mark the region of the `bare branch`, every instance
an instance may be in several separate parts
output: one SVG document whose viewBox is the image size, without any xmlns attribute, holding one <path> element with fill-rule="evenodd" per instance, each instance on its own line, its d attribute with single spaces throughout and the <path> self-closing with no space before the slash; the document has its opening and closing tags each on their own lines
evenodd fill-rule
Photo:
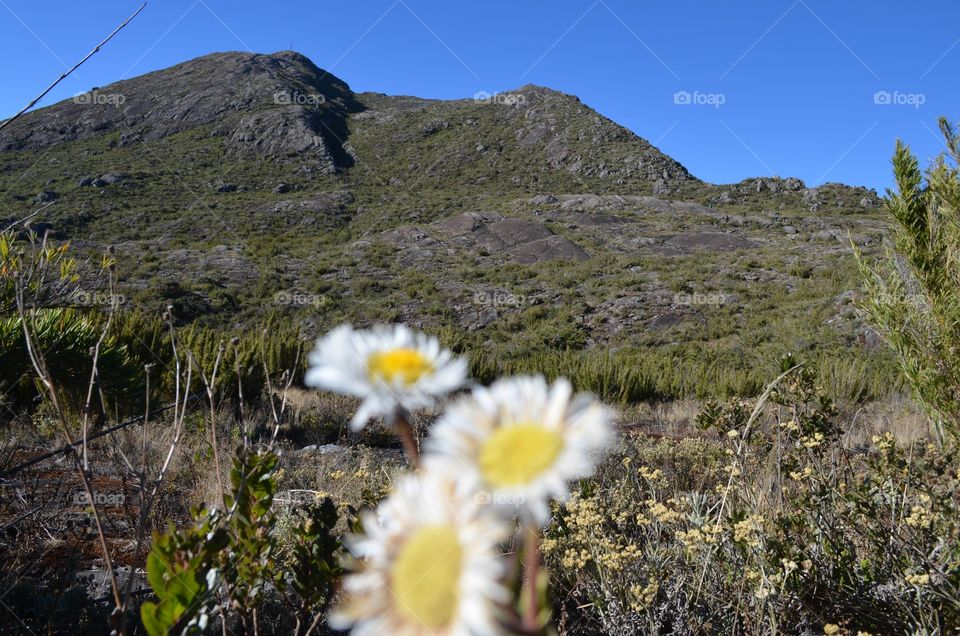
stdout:
<svg viewBox="0 0 960 636">
<path fill-rule="evenodd" d="M 109 35 L 85 56 L 71 68 L 63 73 L 39 95 L 23 108 L 10 118 L 0 124 L 0 129 L 2 129 L 28 111 L 47 95 L 51 90 L 72 73 L 95 54 L 121 30 L 128 24 L 146 7 L 145 1 L 139 8 L 122 23 Z"/>
<path fill-rule="evenodd" d="M 32 218 L 44 210 L 48 208 L 56 203 L 56 201 L 52 201 L 32 212 L 28 215 L 14 222 L 6 227 L 1 233 L 4 233 L 9 231 L 18 225 L 25 223 Z"/>
</svg>

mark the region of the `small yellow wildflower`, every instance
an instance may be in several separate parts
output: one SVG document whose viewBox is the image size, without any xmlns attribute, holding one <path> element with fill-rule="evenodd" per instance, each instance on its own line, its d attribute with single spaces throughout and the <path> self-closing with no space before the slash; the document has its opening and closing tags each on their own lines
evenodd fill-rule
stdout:
<svg viewBox="0 0 960 636">
<path fill-rule="evenodd" d="M 915 506 L 911 510 L 911 514 L 906 519 L 907 525 L 918 528 L 929 529 L 931 525 L 932 520 L 928 510 L 925 507 Z"/>
<path fill-rule="evenodd" d="M 757 599 L 763 600 L 769 597 L 770 595 L 775 593 L 775 590 L 765 585 L 763 585 L 757 589 L 754 594 Z"/>
<path fill-rule="evenodd" d="M 655 599 L 659 589 L 659 584 L 656 582 L 652 582 L 642 588 L 640 585 L 631 586 L 630 591 L 635 600 L 630 605 L 632 611 L 638 613 L 651 605 Z"/>
<path fill-rule="evenodd" d="M 805 448 L 811 449 L 820 446 L 823 442 L 825 438 L 824 434 L 820 432 L 816 432 L 813 436 L 805 436 L 801 438 L 801 442 Z"/>
<path fill-rule="evenodd" d="M 895 443 L 895 438 L 893 434 L 888 431 L 879 436 L 873 436 L 872 440 L 874 444 L 879 450 L 883 451 L 891 449 Z"/>
<path fill-rule="evenodd" d="M 928 585 L 930 580 L 930 575 L 925 573 L 926 574 L 914 574 L 908 575 L 904 578 L 908 584 L 913 585 L 917 587 L 922 587 Z"/>
<path fill-rule="evenodd" d="M 653 499 L 649 499 L 644 502 L 647 506 L 651 515 L 659 521 L 664 524 L 674 523 L 680 520 L 681 516 L 679 512 Z"/>
<path fill-rule="evenodd" d="M 651 470 L 648 466 L 642 466 L 638 468 L 638 474 L 643 478 L 649 481 L 655 481 L 660 479 L 664 476 L 660 469 L 655 469 Z"/>
<path fill-rule="evenodd" d="M 751 547 L 760 547 L 761 544 L 757 535 L 761 527 L 763 517 L 759 515 L 753 515 L 741 521 L 734 524 L 733 531 L 733 541 L 740 543 L 744 543 Z"/>
</svg>

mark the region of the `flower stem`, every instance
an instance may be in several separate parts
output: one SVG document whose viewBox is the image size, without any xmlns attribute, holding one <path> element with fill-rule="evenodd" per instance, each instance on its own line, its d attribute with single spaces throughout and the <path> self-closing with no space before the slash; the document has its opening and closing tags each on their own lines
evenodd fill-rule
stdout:
<svg viewBox="0 0 960 636">
<path fill-rule="evenodd" d="M 524 587 L 522 593 L 526 595 L 522 624 L 524 633 L 535 634 L 539 632 L 539 616 L 537 583 L 540 569 L 540 534 L 538 526 L 530 524 L 525 527 L 524 548 L 524 557 L 525 561 L 524 574 Z"/>
<path fill-rule="evenodd" d="M 418 468 L 420 463 L 420 455 L 419 448 L 415 433 L 410 421 L 409 413 L 403 409 L 398 409 L 394 415 L 394 428 L 403 445 L 408 461 L 413 468 Z"/>
</svg>

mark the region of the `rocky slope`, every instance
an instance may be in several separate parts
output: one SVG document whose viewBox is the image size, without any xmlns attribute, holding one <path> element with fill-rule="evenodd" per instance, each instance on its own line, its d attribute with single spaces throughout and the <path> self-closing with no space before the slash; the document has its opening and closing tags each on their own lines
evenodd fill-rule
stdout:
<svg viewBox="0 0 960 636">
<path fill-rule="evenodd" d="M 432 328 L 447 326 L 477 334 L 482 342 L 512 342 L 530 324 L 565 335 L 533 346 L 578 348 L 600 344 L 666 346 L 692 340 L 729 349 L 749 340 L 775 347 L 784 337 L 803 346 L 815 339 L 845 348 L 863 340 L 864 330 L 836 300 L 855 285 L 847 238 L 871 250 L 886 228 L 875 192 L 836 183 L 809 189 L 798 179 L 766 177 L 725 185 L 705 183 L 643 139 L 566 94 L 536 86 L 480 98 L 446 101 L 352 92 L 348 85 L 295 52 L 270 54 L 218 53 L 104 87 L 29 114 L 0 133 L 0 195 L 6 220 L 13 221 L 40 204 L 54 202 L 34 223 L 90 253 L 115 245 L 121 257 L 122 286 L 130 305 L 152 311 L 173 302 L 182 319 L 232 325 L 254 321 L 269 311 L 287 311 L 313 333 L 340 321 L 406 320 Z"/>
</svg>

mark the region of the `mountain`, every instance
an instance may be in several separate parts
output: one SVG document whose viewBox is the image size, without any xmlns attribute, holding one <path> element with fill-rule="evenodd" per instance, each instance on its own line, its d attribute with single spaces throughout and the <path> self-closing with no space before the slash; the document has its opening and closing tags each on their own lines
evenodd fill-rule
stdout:
<svg viewBox="0 0 960 636">
<path fill-rule="evenodd" d="M 121 286 L 130 305 L 154 312 L 171 303 L 181 320 L 227 325 L 252 324 L 269 311 L 286 311 L 312 334 L 341 321 L 404 320 L 430 328 L 451 327 L 485 342 L 548 349 L 603 345 L 669 347 L 691 342 L 729 352 L 741 347 L 804 347 L 815 341 L 842 349 L 870 343 L 869 332 L 852 316 L 848 297 L 857 280 L 849 256 L 849 239 L 871 250 L 886 229 L 875 192 L 839 184 L 808 188 L 796 178 L 762 177 L 727 185 L 705 183 L 647 141 L 584 105 L 577 97 L 530 84 L 506 93 L 449 101 L 353 92 L 346 83 L 295 52 L 264 54 L 216 53 L 103 87 L 28 114 L 0 132 L 0 197 L 10 223 L 42 204 L 53 202 L 33 223 L 91 255 L 113 244 L 120 258 Z"/>
<path fill-rule="evenodd" d="M 114 146 L 127 147 L 209 125 L 210 134 L 224 138 L 226 148 L 234 155 L 296 157 L 302 162 L 315 164 L 320 171 L 333 172 L 342 166 L 343 150 L 336 136 L 345 134 L 345 118 L 362 108 L 346 84 L 315 67 L 309 60 L 295 53 L 282 53 L 272 56 L 254 56 L 238 53 L 209 55 L 171 68 L 93 90 L 31 115 L 14 125 L 0 139 L 0 152 L 44 150 L 52 146 L 118 133 Z M 299 103 L 292 100 L 292 95 L 321 96 L 315 101 Z"/>
</svg>

